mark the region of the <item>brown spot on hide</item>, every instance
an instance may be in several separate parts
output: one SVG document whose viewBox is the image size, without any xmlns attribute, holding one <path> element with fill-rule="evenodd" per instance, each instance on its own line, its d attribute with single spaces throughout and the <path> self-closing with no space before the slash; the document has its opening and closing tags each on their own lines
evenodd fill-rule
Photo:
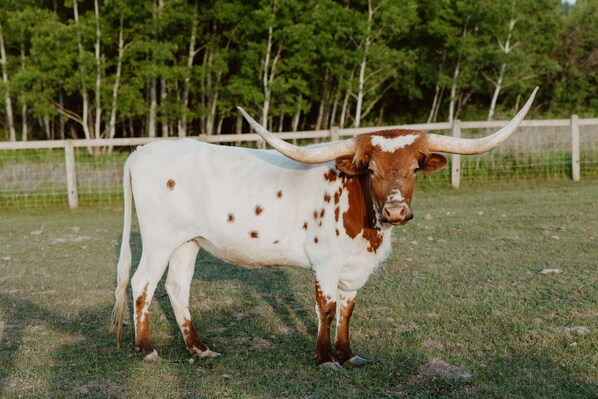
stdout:
<svg viewBox="0 0 598 399">
<path fill-rule="evenodd" d="M 339 236 L 340 234 L 339 230 L 337 229 L 335 229 L 336 235 Z"/>
<path fill-rule="evenodd" d="M 313 218 L 316 220 L 318 217 L 318 213 L 315 209 L 313 212 Z"/>
<path fill-rule="evenodd" d="M 281 199 L 283 194 L 282 191 L 283 190 L 279 190 L 277 193 L 277 198 Z"/>
<path fill-rule="evenodd" d="M 256 205 L 255 210 L 256 215 L 260 215 L 263 211 L 263 209 L 260 205 Z"/>
<path fill-rule="evenodd" d="M 318 244 L 319 241 L 317 237 L 318 236 L 314 237 L 314 243 L 317 244 Z"/>
<path fill-rule="evenodd" d="M 318 225 L 320 228 L 322 225 L 322 221 L 320 221 Z"/>
<path fill-rule="evenodd" d="M 325 209 L 323 208 L 320 213 L 320 218 L 323 218 L 325 214 Z"/>
<path fill-rule="evenodd" d="M 338 207 L 336 207 L 334 212 L 335 216 L 335 221 L 338 222 L 339 220 L 340 208 Z"/>
<path fill-rule="evenodd" d="M 335 170 L 331 169 L 326 173 L 324 175 L 324 179 L 327 181 L 332 182 L 336 181 L 337 177 Z"/>
<path fill-rule="evenodd" d="M 227 222 L 231 223 L 234 222 L 235 218 L 233 214 L 231 213 L 229 213 L 227 217 Z"/>
<path fill-rule="evenodd" d="M 316 354 L 318 358 L 318 364 L 335 361 L 332 352 L 330 340 L 330 326 L 336 312 L 336 303 L 328 296 L 323 295 L 323 294 L 318 281 L 316 280 L 315 286 L 316 292 L 316 305 L 318 309 L 319 319 L 319 325 L 316 349 Z"/>
<path fill-rule="evenodd" d="M 359 175 L 355 176 L 343 176 L 343 184 L 348 193 L 348 199 L 349 207 L 347 211 L 343 213 L 343 224 L 346 232 L 351 238 L 355 238 L 361 233 L 364 239 L 369 242 L 367 249 L 370 252 L 376 252 L 382 243 L 383 237 L 378 227 L 376 227 L 376 215 L 371 192 L 369 188 L 369 175 Z"/>
<path fill-rule="evenodd" d="M 335 192 L 334 195 L 334 204 L 337 205 L 340 201 L 340 194 L 339 192 Z"/>
<path fill-rule="evenodd" d="M 169 190 L 173 190 L 174 188 L 176 183 L 173 179 L 169 179 L 166 184 L 166 185 Z"/>
<path fill-rule="evenodd" d="M 354 354 L 350 347 L 349 330 L 349 325 L 355 302 L 354 298 L 346 303 L 343 301 L 341 296 L 339 296 L 341 306 L 339 314 L 339 321 L 336 333 L 335 346 L 336 351 L 339 362 L 344 363 L 354 356 Z"/>
<path fill-rule="evenodd" d="M 250 237 L 253 238 L 258 238 L 258 232 L 256 231 L 251 231 L 250 233 Z"/>
<path fill-rule="evenodd" d="M 147 283 L 142 294 L 136 298 L 135 305 L 135 318 L 136 322 L 135 329 L 135 344 L 136 350 L 145 356 L 152 353 L 153 349 L 150 338 L 149 314 L 147 307 Z"/>
<path fill-rule="evenodd" d="M 272 243 L 274 244 L 278 244 L 279 242 L 279 240 L 276 240 Z"/>
<path fill-rule="evenodd" d="M 331 198 L 330 193 L 329 195 L 326 191 L 324 194 L 324 201 L 328 203 L 329 201 L 330 203 Z"/>
<path fill-rule="evenodd" d="M 195 329 L 194 325 L 191 320 L 185 318 L 183 323 L 181 325 L 181 329 L 184 337 L 187 350 L 192 353 L 194 349 L 204 352 L 204 351 L 209 350 L 207 346 L 201 342 Z"/>
<path fill-rule="evenodd" d="M 304 222 L 303 227 L 304 230 L 307 230 L 308 226 L 308 222 Z"/>
</svg>

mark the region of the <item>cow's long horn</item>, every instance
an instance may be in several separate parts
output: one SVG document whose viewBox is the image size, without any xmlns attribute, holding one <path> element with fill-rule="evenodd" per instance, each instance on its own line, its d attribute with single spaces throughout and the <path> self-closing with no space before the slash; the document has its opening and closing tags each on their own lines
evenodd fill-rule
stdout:
<svg viewBox="0 0 598 399">
<path fill-rule="evenodd" d="M 241 107 L 237 107 L 254 130 L 272 147 L 282 154 L 290 158 L 299 162 L 311 164 L 324 163 L 335 159 L 342 156 L 352 156 L 355 152 L 355 143 L 353 139 L 328 143 L 320 145 L 301 147 L 290 144 L 282 140 L 274 135 L 258 123 L 250 116 Z"/>
<path fill-rule="evenodd" d="M 538 89 L 537 86 L 524 106 L 508 124 L 494 134 L 482 138 L 474 139 L 468 139 L 432 134 L 428 134 L 428 146 L 431 151 L 437 151 L 449 153 L 468 155 L 479 154 L 489 151 L 493 149 L 508 139 L 525 117 L 531 106 Z"/>
</svg>

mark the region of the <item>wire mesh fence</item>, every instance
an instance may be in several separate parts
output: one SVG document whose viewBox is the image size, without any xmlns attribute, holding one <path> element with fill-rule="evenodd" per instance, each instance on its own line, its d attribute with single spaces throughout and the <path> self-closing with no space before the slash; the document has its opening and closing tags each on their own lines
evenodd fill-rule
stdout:
<svg viewBox="0 0 598 399">
<path fill-rule="evenodd" d="M 460 186 L 473 186 L 479 184 L 506 185 L 521 182 L 540 182 L 554 179 L 571 178 L 573 165 L 571 127 L 564 123 L 554 126 L 522 126 L 508 141 L 489 153 L 475 156 L 460 156 Z M 52 146 L 57 148 L 29 149 L 0 149 L 0 207 L 39 208 L 54 206 L 66 206 L 69 202 L 68 194 L 67 167 L 64 148 L 54 142 Z M 99 150 L 90 151 L 79 142 L 74 150 L 74 162 L 76 170 L 76 188 L 78 203 L 84 205 L 109 205 L 122 203 L 122 168 L 127 157 L 134 146 L 130 143 L 117 142 L 112 152 L 106 151 L 105 140 Z M 579 124 L 579 167 L 581 179 L 598 178 L 598 121 L 594 124 Z M 418 187 L 451 187 L 451 169 L 450 165 L 437 173 L 418 176 Z M 463 129 L 461 137 L 472 138 L 485 136 L 497 130 L 488 128 Z M 431 126 L 435 133 L 451 135 L 451 130 Z M 311 138 L 296 137 L 303 143 L 316 137 L 320 139 L 321 133 L 312 132 Z M 245 143 L 255 144 L 257 137 L 248 141 L 244 139 Z M 221 136 L 216 140 L 224 144 L 227 140 Z M 234 145 L 239 138 L 232 138 L 228 141 Z M 378 130 L 372 127 L 370 131 Z"/>
</svg>

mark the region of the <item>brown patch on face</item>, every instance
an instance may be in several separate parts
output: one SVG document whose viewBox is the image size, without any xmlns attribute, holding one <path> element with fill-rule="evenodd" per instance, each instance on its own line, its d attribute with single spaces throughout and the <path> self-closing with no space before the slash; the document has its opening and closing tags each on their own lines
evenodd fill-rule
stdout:
<svg viewBox="0 0 598 399">
<path fill-rule="evenodd" d="M 316 235 L 314 238 L 314 243 L 317 244 L 318 244 L 319 241 Z"/>
<path fill-rule="evenodd" d="M 175 186 L 176 182 L 172 179 L 169 179 L 166 183 L 166 185 L 169 190 L 173 190 Z"/>
<path fill-rule="evenodd" d="M 308 222 L 304 222 L 303 227 L 304 230 L 307 230 L 308 226 Z"/>
<path fill-rule="evenodd" d="M 316 354 L 318 358 L 318 365 L 327 362 L 334 362 L 330 340 L 330 326 L 336 312 L 336 303 L 328 296 L 323 295 L 323 293 L 317 280 L 316 281 L 315 285 L 316 293 L 316 305 L 318 309 L 319 317 L 319 325 L 316 349 Z"/>
<path fill-rule="evenodd" d="M 185 318 L 183 323 L 181 324 L 181 328 L 185 341 L 187 350 L 192 353 L 194 349 L 204 352 L 209 348 L 204 344 L 203 344 L 199 338 L 192 321 Z"/>
<path fill-rule="evenodd" d="M 332 169 L 331 169 L 326 173 L 324 175 L 324 179 L 327 181 L 332 182 L 336 181 L 337 177 L 337 176 L 336 172 Z"/>
<path fill-rule="evenodd" d="M 369 175 L 345 176 L 343 183 L 348 192 L 349 209 L 343 213 L 343 225 L 347 234 L 352 238 L 354 238 L 361 233 L 369 243 L 367 250 L 375 253 L 382 243 L 383 237 L 378 227 L 376 227 L 376 213 L 372 199 L 372 195 L 369 189 Z"/>
<path fill-rule="evenodd" d="M 324 194 L 324 201 L 327 203 L 329 203 L 331 199 L 330 193 L 329 195 L 326 191 Z"/>
<path fill-rule="evenodd" d="M 281 199 L 283 194 L 282 190 L 279 190 L 277 193 L 277 198 Z"/>
<path fill-rule="evenodd" d="M 145 356 L 153 352 L 153 348 L 151 344 L 150 337 L 149 314 L 146 308 L 147 300 L 147 283 L 142 294 L 136 298 L 135 305 L 135 315 L 136 325 L 135 342 L 136 351 L 139 352 Z"/>
<path fill-rule="evenodd" d="M 349 324 L 355 303 L 354 299 L 346 302 L 342 301 L 342 297 L 339 296 L 340 303 L 342 303 L 339 314 L 339 322 L 337 328 L 335 342 L 335 347 L 338 359 L 342 363 L 344 363 L 356 355 L 351 351 L 349 336 Z"/>
<path fill-rule="evenodd" d="M 227 222 L 232 223 L 234 222 L 235 218 L 233 214 L 231 213 L 230 212 L 227 216 Z"/>
<path fill-rule="evenodd" d="M 256 205 L 255 210 L 256 215 L 260 216 L 259 215 L 263 212 L 263 208 L 259 205 Z"/>
<path fill-rule="evenodd" d="M 255 239 L 258 238 L 258 232 L 254 230 L 255 231 L 251 231 L 250 233 L 250 237 Z"/>
</svg>

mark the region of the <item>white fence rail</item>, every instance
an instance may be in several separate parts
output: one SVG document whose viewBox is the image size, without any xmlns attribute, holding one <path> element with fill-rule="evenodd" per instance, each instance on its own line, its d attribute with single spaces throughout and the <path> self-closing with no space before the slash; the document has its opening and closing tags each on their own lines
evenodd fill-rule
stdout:
<svg viewBox="0 0 598 399">
<path fill-rule="evenodd" d="M 521 123 L 521 129 L 534 129 L 541 132 L 532 136 L 517 133 L 497 151 L 504 153 L 529 152 L 536 146 L 544 145 L 549 142 L 560 151 L 567 151 L 570 155 L 570 176 L 575 182 L 581 179 L 580 166 L 580 146 L 598 150 L 598 118 L 580 119 L 576 114 L 569 119 L 539 120 L 527 120 Z M 22 142 L 0 142 L 0 155 L 9 151 L 51 149 L 64 149 L 64 172 L 69 208 L 78 208 L 79 198 L 77 183 L 77 166 L 75 149 L 100 147 L 105 148 L 138 146 L 164 138 L 118 138 L 112 139 L 36 141 Z M 396 128 L 404 128 L 431 131 L 440 131 L 458 137 L 469 137 L 488 134 L 487 129 L 496 129 L 505 125 L 507 121 L 462 122 L 458 120 L 453 123 L 444 122 L 440 123 L 341 129 L 334 127 L 328 130 L 276 133 L 283 140 L 320 140 L 325 139 L 336 140 L 378 130 L 386 130 Z M 212 136 L 203 135 L 191 137 L 201 141 L 212 143 L 227 143 L 256 142 L 263 146 L 260 136 L 254 133 L 246 134 L 228 134 Z M 460 186 L 462 172 L 460 155 L 452 155 L 450 173 L 451 184 L 455 189 Z M 5 185 L 6 174 L 0 173 L 0 191 Z M 580 128 L 584 128 L 584 140 L 580 139 Z M 569 138 L 565 138 L 567 130 Z M 178 138 L 168 138 L 174 141 Z"/>
</svg>

